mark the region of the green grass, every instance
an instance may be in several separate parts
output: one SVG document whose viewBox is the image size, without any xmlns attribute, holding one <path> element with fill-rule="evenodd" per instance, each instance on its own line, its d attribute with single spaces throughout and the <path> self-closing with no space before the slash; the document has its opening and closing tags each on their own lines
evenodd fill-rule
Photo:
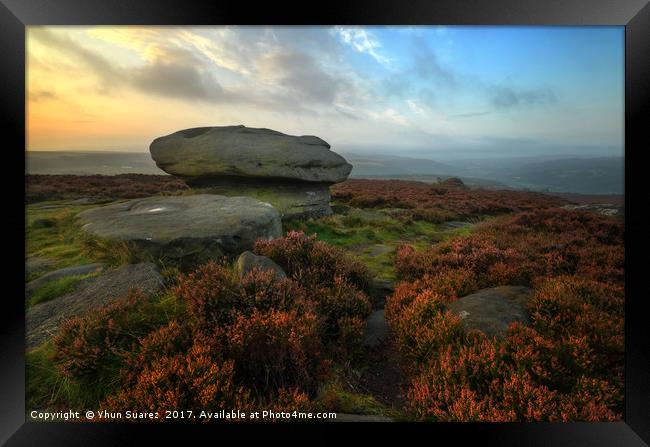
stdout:
<svg viewBox="0 0 650 447">
<path fill-rule="evenodd" d="M 327 411 L 333 411 L 341 413 L 368 415 L 373 415 L 390 416 L 390 409 L 379 402 L 372 396 L 357 393 L 347 390 L 337 375 L 333 375 L 331 379 L 320 388 L 315 400 L 315 404 Z"/>
<path fill-rule="evenodd" d="M 284 229 L 302 231 L 307 234 L 317 234 L 317 239 L 345 250 L 367 265 L 376 277 L 384 279 L 395 279 L 394 262 L 394 254 L 397 247 L 404 244 L 410 244 L 420 249 L 450 238 L 470 234 L 473 227 L 450 229 L 441 224 L 417 220 L 401 221 L 391 216 L 389 210 L 352 208 L 333 205 L 336 214 L 318 219 L 305 220 L 290 220 L 284 223 Z"/>
<path fill-rule="evenodd" d="M 106 392 L 99 387 L 95 387 L 80 383 L 68 377 L 60 372 L 53 360 L 55 349 L 51 342 L 47 342 L 26 353 L 26 403 L 27 415 L 30 410 L 53 408 L 63 405 L 67 408 L 74 409 L 82 409 L 89 408 L 102 399 Z"/>
<path fill-rule="evenodd" d="M 40 303 L 46 302 L 70 292 L 74 290 L 79 283 L 83 280 L 97 275 L 97 273 L 88 273 L 90 274 L 68 276 L 56 279 L 46 283 L 35 291 L 27 301 L 27 307 L 30 307 Z"/>
<path fill-rule="evenodd" d="M 80 230 L 74 221 L 74 216 L 85 208 L 80 206 L 72 206 L 54 209 L 43 209 L 29 205 L 27 209 L 26 241 L 27 255 L 52 259 L 56 261 L 55 269 L 75 265 L 91 263 L 99 260 L 91 253 L 87 252 L 84 248 Z M 47 221 L 47 225 L 42 224 Z"/>
<path fill-rule="evenodd" d="M 26 250 L 28 258 L 34 256 L 55 260 L 55 264 L 48 270 L 54 270 L 67 267 L 98 262 L 102 262 L 110 266 L 116 266 L 137 260 L 147 260 L 144 253 L 137 253 L 126 243 L 104 241 L 90 236 L 82 230 L 75 216 L 80 212 L 96 205 L 73 205 L 60 201 L 50 201 L 26 206 Z M 27 276 L 25 281 L 32 281 L 48 271 L 41 271 Z M 50 205 L 64 205 L 60 208 L 46 208 Z"/>
</svg>

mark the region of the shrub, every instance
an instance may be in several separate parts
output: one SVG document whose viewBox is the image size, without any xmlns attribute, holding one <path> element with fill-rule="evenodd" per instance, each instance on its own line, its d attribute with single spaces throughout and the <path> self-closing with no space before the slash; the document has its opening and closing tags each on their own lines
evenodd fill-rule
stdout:
<svg viewBox="0 0 650 447">
<path fill-rule="evenodd" d="M 177 193 L 189 188 L 182 180 L 174 176 L 162 175 L 131 174 L 109 175 L 39 175 L 31 174 L 26 176 L 26 198 L 29 203 L 38 201 L 64 199 L 79 197 L 114 198 L 123 198 L 127 199 L 145 197 L 163 193 Z"/>
<path fill-rule="evenodd" d="M 404 280 L 387 301 L 386 315 L 399 349 L 409 360 L 413 376 L 408 392 L 408 409 L 415 418 L 451 421 L 615 420 L 621 418 L 623 397 L 623 229 L 620 223 L 597 215 L 559 210 L 539 210 L 499 219 L 481 226 L 470 236 L 444 242 L 421 252 L 404 246 L 396 254 L 397 271 Z M 457 316 L 445 312 L 446 304 L 479 288 L 518 283 L 534 286 L 535 292 L 528 305 L 531 326 L 512 324 L 504 338 L 488 338 L 480 333 L 464 331 Z"/>
<path fill-rule="evenodd" d="M 182 300 L 187 303 L 188 314 L 197 322 L 199 328 L 203 328 L 209 331 L 215 328 L 232 322 L 234 313 L 239 312 L 247 313 L 255 309 L 288 309 L 295 306 L 299 307 L 304 301 L 304 291 L 293 281 L 289 279 L 275 280 L 273 272 L 254 269 L 240 279 L 229 267 L 210 261 L 191 273 L 179 275 L 177 284 L 173 288 L 173 292 Z"/>
<path fill-rule="evenodd" d="M 54 339 L 55 352 L 54 359 L 61 371 L 68 376 L 87 381 L 94 381 L 119 369 L 120 360 L 138 338 L 164 323 L 165 317 L 154 310 L 150 301 L 137 290 L 132 290 L 125 298 L 118 300 L 99 310 L 80 317 L 71 319 L 63 323 L 60 332 Z"/>
<path fill-rule="evenodd" d="M 567 203 L 564 199 L 538 193 L 503 190 L 466 189 L 452 179 L 435 185 L 415 181 L 354 179 L 331 186 L 332 198 L 351 206 L 366 208 L 403 208 L 412 210 L 408 218 L 438 223 L 451 220 L 464 219 L 476 216 L 494 215 L 560 206 Z"/>
<path fill-rule="evenodd" d="M 203 341 L 193 343 L 189 351 L 172 356 L 161 356 L 149 364 L 142 365 L 142 370 L 132 386 L 126 387 L 114 396 L 109 396 L 103 406 L 109 410 L 122 411 L 126 409 L 136 409 L 140 411 L 160 412 L 161 420 L 165 410 L 192 410 L 197 413 L 204 409 L 223 408 L 246 411 L 251 403 L 249 393 L 243 388 L 235 385 L 234 380 L 235 370 L 233 361 L 220 358 L 211 344 Z"/>
<path fill-rule="evenodd" d="M 335 355 L 345 357 L 357 350 L 361 323 L 370 314 L 371 304 L 365 292 L 370 289 L 371 279 L 367 266 L 348 257 L 342 251 L 316 240 L 315 236 L 307 236 L 301 232 L 289 231 L 286 237 L 274 239 L 270 241 L 258 240 L 255 245 L 256 253 L 270 257 L 284 268 L 290 278 L 296 281 L 305 290 L 304 295 L 308 307 L 316 312 L 320 319 L 320 332 L 323 343 L 334 348 Z"/>
<path fill-rule="evenodd" d="M 289 231 L 285 237 L 271 240 L 257 240 L 254 250 L 256 254 L 266 256 L 272 259 L 284 268 L 288 275 L 304 286 L 309 287 L 315 285 L 327 284 L 337 277 L 342 277 L 354 286 L 363 291 L 369 291 L 371 284 L 371 277 L 367 268 L 363 263 L 349 258 L 343 251 L 316 240 L 315 235 L 307 236 L 303 232 Z"/>
<path fill-rule="evenodd" d="M 317 311 L 322 317 L 322 326 L 321 333 L 325 343 L 332 341 L 340 340 L 344 332 L 346 332 L 345 338 L 352 340 L 356 337 L 349 338 L 352 320 L 357 320 L 364 321 L 370 313 L 371 309 L 371 305 L 367 295 L 357 289 L 344 278 L 340 276 L 335 276 L 331 285 L 325 286 L 321 286 L 317 289 L 312 291 L 313 294 L 311 298 Z M 341 322 L 348 326 L 344 331 L 340 325 Z"/>
<path fill-rule="evenodd" d="M 409 247 L 402 247 L 396 254 L 396 270 L 400 279 L 415 280 L 428 274 L 465 267 L 475 273 L 478 286 L 485 287 L 507 283 L 529 285 L 538 277 L 576 274 L 601 281 L 623 281 L 623 229 L 620 223 L 594 214 L 556 209 L 523 213 L 479 226 L 472 235 L 443 242 L 425 250 L 417 251 Z"/>
<path fill-rule="evenodd" d="M 167 325 L 160 328 L 139 339 L 137 345 L 132 347 L 132 350 L 124 356 L 124 363 L 120 373 L 122 383 L 129 385 L 134 385 L 138 380 L 144 366 L 149 365 L 162 359 L 176 356 L 179 353 L 188 351 L 192 345 L 193 341 L 193 337 L 190 326 L 181 324 L 176 321 L 170 321 Z"/>
<path fill-rule="evenodd" d="M 270 395 L 284 388 L 296 388 L 309 392 L 313 392 L 324 371 L 321 353 L 322 348 L 318 333 L 318 320 L 315 314 L 307 313 L 301 315 L 294 311 L 283 311 L 271 310 L 266 312 L 254 310 L 250 315 L 238 315 L 233 324 L 224 328 L 217 337 L 225 356 L 234 361 L 236 377 L 239 383 L 243 383 L 255 390 L 262 398 Z"/>
</svg>

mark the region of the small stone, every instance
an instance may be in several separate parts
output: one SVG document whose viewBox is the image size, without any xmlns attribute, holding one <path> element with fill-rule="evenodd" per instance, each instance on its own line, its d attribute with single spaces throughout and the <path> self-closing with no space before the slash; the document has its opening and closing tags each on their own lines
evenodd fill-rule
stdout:
<svg viewBox="0 0 650 447">
<path fill-rule="evenodd" d="M 282 268 L 270 258 L 263 256 L 256 255 L 249 251 L 244 251 L 239 257 L 236 263 L 236 270 L 240 278 L 244 276 L 252 270 L 257 269 L 261 271 L 265 271 L 270 270 L 274 272 L 274 277 L 278 280 L 286 278 L 286 274 Z"/>
<path fill-rule="evenodd" d="M 510 323 L 517 322 L 524 324 L 529 323 L 526 307 L 528 301 L 532 295 L 532 289 L 522 286 L 502 286 L 491 288 L 483 289 L 454 301 L 448 306 L 449 310 L 462 318 L 466 328 L 480 330 L 488 335 L 501 337 L 505 334 Z"/>
</svg>

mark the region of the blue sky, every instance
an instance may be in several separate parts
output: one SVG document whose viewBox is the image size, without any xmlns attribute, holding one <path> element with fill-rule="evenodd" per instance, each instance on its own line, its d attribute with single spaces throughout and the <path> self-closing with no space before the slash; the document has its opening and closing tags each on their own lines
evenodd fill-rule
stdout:
<svg viewBox="0 0 650 447">
<path fill-rule="evenodd" d="M 620 27 L 434 27 L 31 27 L 28 31 L 28 149 L 113 149 L 145 151 L 153 138 L 187 127 L 236 124 L 277 129 L 289 134 L 317 134 L 341 152 L 370 152 L 431 158 L 557 155 L 623 155 L 624 76 L 624 29 Z"/>
</svg>

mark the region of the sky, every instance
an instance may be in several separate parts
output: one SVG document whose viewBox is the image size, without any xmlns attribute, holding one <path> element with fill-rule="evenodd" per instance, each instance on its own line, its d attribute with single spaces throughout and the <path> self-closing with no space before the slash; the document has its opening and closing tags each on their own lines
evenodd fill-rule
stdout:
<svg viewBox="0 0 650 447">
<path fill-rule="evenodd" d="M 490 27 L 486 26 L 364 27 L 333 26 L 215 27 L 56 27 L 27 27 L 27 150 L 92 150 L 146 152 L 153 139 L 185 128 L 220 125 L 239 125 L 270 128 L 293 135 L 317 135 L 341 153 L 386 154 L 438 159 L 446 158 L 557 155 L 606 156 L 623 154 L 624 118 L 624 27 Z"/>
</svg>

